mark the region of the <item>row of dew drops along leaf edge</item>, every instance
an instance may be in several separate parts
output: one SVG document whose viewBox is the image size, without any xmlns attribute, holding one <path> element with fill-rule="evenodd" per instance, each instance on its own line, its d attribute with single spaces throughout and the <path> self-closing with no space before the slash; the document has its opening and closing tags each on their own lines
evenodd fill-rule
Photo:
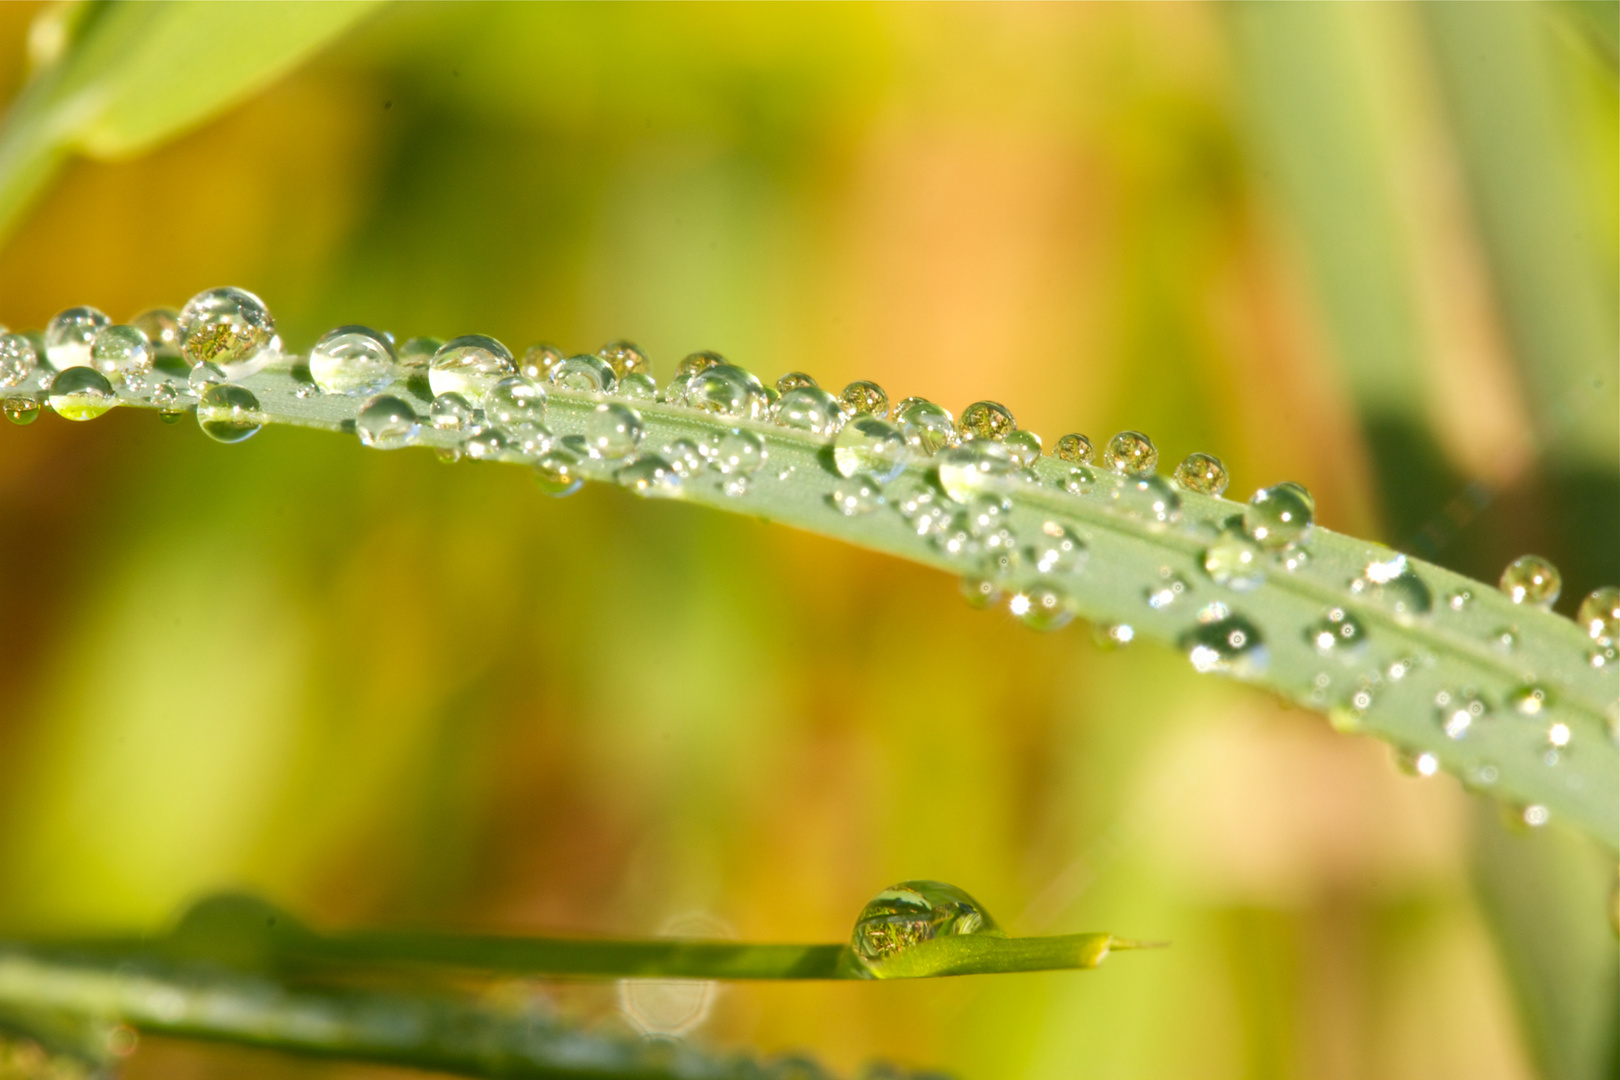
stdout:
<svg viewBox="0 0 1620 1080">
<path fill-rule="evenodd" d="M 766 442 L 743 426 L 648 447 L 640 405 L 680 406 L 724 420 L 764 422 L 829 441 L 838 480 L 826 499 L 833 511 L 851 518 L 889 509 L 963 572 L 963 595 L 978 607 L 1004 601 L 1023 623 L 1045 631 L 1065 626 L 1076 612 L 1066 582 L 1085 568 L 1088 544 L 1069 524 L 1047 519 L 1028 542 L 1012 528 L 1013 492 L 1044 481 L 1033 467 L 1044 454 L 1043 441 L 997 402 L 975 401 L 958 418 L 934 402 L 912 396 L 893 405 L 880 385 L 859 379 L 834 396 L 806 373 L 788 372 L 770 385 L 714 352 L 695 352 L 659 387 L 644 352 L 626 341 L 572 357 L 545 343 L 530 347 L 519 360 L 498 340 L 481 335 L 396 342 L 387 332 L 348 324 L 324 334 L 308 354 L 298 395 L 355 398 L 354 430 L 365 445 L 383 450 L 410 446 L 430 427 L 441 458 L 526 461 L 548 495 L 571 495 L 589 478 L 610 479 L 644 497 L 679 497 L 687 485 L 714 474 L 724 495 L 740 497 L 769 472 Z M 153 407 L 170 423 L 193 409 L 203 432 L 223 443 L 241 442 L 255 434 L 267 420 L 255 395 L 238 380 L 285 359 L 272 314 L 258 297 L 237 288 L 215 288 L 196 295 L 180 310 L 152 309 L 121 325 L 92 307 L 73 307 L 54 316 L 43 333 L 0 333 L 0 403 L 11 422 L 28 425 L 39 415 L 42 399 L 67 420 L 92 420 L 125 400 Z M 1166 478 L 1157 474 L 1158 452 L 1148 435 L 1124 430 L 1097 453 L 1087 436 L 1073 432 L 1058 439 L 1050 455 L 1068 467 L 1054 482 L 1069 494 L 1104 498 L 1126 515 L 1160 528 L 1181 518 L 1181 491 L 1220 497 L 1228 487 L 1228 472 L 1216 456 L 1193 452 Z M 1201 569 L 1213 583 L 1239 595 L 1259 587 L 1272 572 L 1293 572 L 1309 562 L 1315 504 L 1305 487 L 1287 481 L 1259 490 L 1223 528 L 1205 530 Z M 1253 677 L 1264 670 L 1269 656 L 1261 627 L 1220 600 L 1200 607 L 1179 643 L 1197 670 Z M 1427 617 L 1435 605 L 1432 591 L 1401 555 L 1369 563 L 1348 589 L 1405 620 Z M 1580 605 L 1577 620 L 1591 642 L 1585 660 L 1595 669 L 1620 667 L 1620 588 L 1595 589 Z M 1356 665 L 1368 655 L 1368 630 L 1352 611 L 1335 605 L 1306 627 L 1305 636 L 1318 655 Z M 1562 588 L 1556 567 L 1528 554 L 1505 568 L 1499 586 L 1516 604 L 1549 609 Z M 1435 721 L 1450 739 L 1464 739 L 1494 712 L 1475 688 L 1461 687 L 1436 694 Z M 1358 687 L 1331 710 L 1338 723 L 1353 727 L 1381 686 L 1397 681 L 1418 661 L 1406 658 L 1367 671 Z M 557 435 L 545 423 L 548 386 L 598 401 L 579 432 Z M 1153 612 L 1185 606 L 1191 585 L 1166 567 L 1144 595 Z M 1531 681 L 1498 705 L 1521 716 L 1544 718 L 1553 694 Z M 1568 754 L 1573 736 L 1569 724 L 1554 718 L 1546 723 L 1546 761 L 1555 765 Z M 1127 644 L 1133 627 L 1120 623 L 1099 628 L 1104 644 Z M 1420 776 L 1439 770 L 1434 754 L 1419 754 L 1408 764 Z M 1490 643 L 1505 652 L 1516 647 L 1516 630 L 1503 626 Z M 1445 597 L 1442 607 L 1461 612 L 1473 602 L 1466 589 Z M 1530 807 L 1525 820 L 1541 825 L 1546 810 Z M 424 416 L 407 397 L 432 398 Z M 1607 720 L 1613 740 L 1620 718 L 1613 708 Z"/>
</svg>

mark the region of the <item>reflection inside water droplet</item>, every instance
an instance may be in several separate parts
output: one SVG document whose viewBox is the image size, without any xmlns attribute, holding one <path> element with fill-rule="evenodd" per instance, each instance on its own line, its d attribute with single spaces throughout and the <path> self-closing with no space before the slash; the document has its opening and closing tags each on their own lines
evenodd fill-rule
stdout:
<svg viewBox="0 0 1620 1080">
<path fill-rule="evenodd" d="M 883 891 L 863 908 L 856 921 L 852 938 L 853 950 L 865 961 L 880 962 L 920 943 L 951 935 L 1005 935 L 981 904 L 960 888 L 936 881 L 914 880 L 902 882 Z"/>
</svg>

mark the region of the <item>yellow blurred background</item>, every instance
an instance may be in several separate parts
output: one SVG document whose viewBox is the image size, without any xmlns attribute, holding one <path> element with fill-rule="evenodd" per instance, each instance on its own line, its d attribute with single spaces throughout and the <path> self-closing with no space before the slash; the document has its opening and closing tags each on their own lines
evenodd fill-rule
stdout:
<svg viewBox="0 0 1620 1080">
<path fill-rule="evenodd" d="M 866 899 L 897 879 L 928 877 L 963 886 L 1017 933 L 1102 930 L 1174 943 L 1088 972 L 884 984 L 726 985 L 689 1039 L 707 1047 L 807 1050 L 842 1070 L 879 1057 L 977 1078 L 1577 1078 L 1617 1076 L 1615 944 L 1603 917 L 1614 864 L 1574 834 L 1511 835 L 1451 780 L 1403 776 L 1387 751 L 1252 691 L 1200 678 L 1168 651 L 1098 649 L 1084 627 L 1045 637 L 961 603 L 949 578 L 800 533 L 592 487 L 562 502 L 542 497 L 524 470 L 370 451 L 333 436 L 272 428 L 237 447 L 122 409 L 93 424 L 0 428 L 0 934 L 152 928 L 207 890 L 248 886 L 327 926 L 407 924 L 531 933 L 648 934 L 696 917 L 747 940 L 840 940 Z M 1616 578 L 1614 532 L 1571 526 L 1563 477 L 1596 475 L 1589 510 L 1605 522 L 1618 457 L 1561 452 L 1614 419 L 1614 375 L 1564 430 L 1543 425 L 1490 237 L 1470 194 L 1477 179 L 1434 42 L 1449 30 L 1413 5 L 1097 5 L 415 4 L 385 9 L 247 103 L 132 161 L 72 161 L 0 249 L 0 323 L 38 328 L 59 308 L 91 303 L 118 319 L 228 283 L 264 296 L 291 348 L 354 321 L 407 336 L 490 333 L 517 349 L 543 338 L 578 352 L 622 336 L 642 344 L 662 380 L 687 351 L 714 348 L 766 378 L 798 368 L 835 387 L 857 376 L 949 407 L 994 397 L 1041 435 L 1147 430 L 1168 462 L 1204 449 L 1229 464 L 1235 496 L 1285 478 L 1308 485 L 1324 525 L 1378 538 L 1488 579 L 1523 549 L 1553 550 L 1567 568 L 1566 599 Z M 1614 68 L 1575 27 L 1541 11 L 1507 4 L 1566 107 L 1573 214 L 1612 335 L 1617 257 Z M 383 1076 L 385 1072 L 154 1039 L 128 1061 L 128 1077 Z M 1354 168 L 1298 153 L 1313 76 L 1342 94 Z M 630 1027 L 612 986 L 533 987 L 592 1028 Z M 0 4 L 0 93 L 20 86 L 33 3 Z M 1443 516 L 1471 481 L 1494 493 L 1481 513 Z"/>
</svg>

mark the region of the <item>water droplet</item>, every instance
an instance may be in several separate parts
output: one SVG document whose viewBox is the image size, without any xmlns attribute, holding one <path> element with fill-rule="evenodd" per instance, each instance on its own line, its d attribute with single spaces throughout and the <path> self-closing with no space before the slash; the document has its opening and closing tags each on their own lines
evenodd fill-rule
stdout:
<svg viewBox="0 0 1620 1080">
<path fill-rule="evenodd" d="M 1397 751 L 1396 760 L 1397 766 L 1403 773 L 1418 777 L 1431 777 L 1439 772 L 1439 760 L 1434 754 L 1427 752 L 1416 752 L 1409 750 Z"/>
<path fill-rule="evenodd" d="M 636 345 L 628 341 L 620 340 L 605 345 L 597 351 L 596 355 L 608 364 L 612 370 L 616 381 L 631 375 L 650 375 L 650 365 L 646 356 Z"/>
<path fill-rule="evenodd" d="M 1445 689 L 1435 696 L 1436 720 L 1444 734 L 1450 739 L 1459 740 L 1466 736 L 1476 723 L 1487 715 L 1486 705 L 1472 691 Z"/>
<path fill-rule="evenodd" d="M 502 379 L 516 373 L 516 365 L 510 353 L 502 343 L 490 337 L 475 334 L 459 336 L 445 343 L 434 355 L 429 367 L 429 386 L 435 397 L 446 394 L 458 394 L 474 406 L 480 405 L 490 388 Z"/>
<path fill-rule="evenodd" d="M 1024 429 L 1020 429 L 1010 433 L 1002 439 L 1002 444 L 1008 451 L 1017 465 L 1027 468 L 1032 466 L 1038 462 L 1042 453 L 1042 443 L 1040 437 L 1035 432 Z"/>
<path fill-rule="evenodd" d="M 1518 632 L 1516 627 L 1499 627 L 1490 634 L 1486 639 L 1496 651 L 1505 654 L 1511 654 L 1518 646 Z"/>
<path fill-rule="evenodd" d="M 111 323 L 110 317 L 92 307 L 83 306 L 66 309 L 54 316 L 47 325 L 44 336 L 44 357 L 46 365 L 58 372 L 76 366 L 88 366 L 91 362 L 91 347 L 96 334 Z"/>
<path fill-rule="evenodd" d="M 840 475 L 848 477 L 860 472 L 869 473 L 880 482 L 889 482 L 904 470 L 909 454 L 903 431 L 887 421 L 871 415 L 857 415 L 840 430 L 833 442 L 834 463 Z"/>
<path fill-rule="evenodd" d="M 417 336 L 406 340 L 398 349 L 397 358 L 403 373 L 408 377 L 428 377 L 432 358 L 444 344 L 442 340 L 431 336 Z"/>
<path fill-rule="evenodd" d="M 158 307 L 141 312 L 130 321 L 130 325 L 144 334 L 157 358 L 176 358 L 181 356 L 181 331 L 178 311 L 165 307 Z"/>
<path fill-rule="evenodd" d="M 713 467 L 724 476 L 751 476 L 760 470 L 769 455 L 765 451 L 765 441 L 751 431 L 744 431 L 740 428 L 734 428 L 721 436 L 719 442 L 715 444 Z"/>
<path fill-rule="evenodd" d="M 1473 593 L 1469 589 L 1464 588 L 1456 590 L 1449 594 L 1446 600 L 1447 607 L 1454 612 L 1461 612 L 1471 607 L 1474 600 Z"/>
<path fill-rule="evenodd" d="M 1243 511 L 1243 527 L 1248 536 L 1263 547 L 1270 549 L 1280 549 L 1290 544 L 1302 541 L 1308 536 L 1313 524 L 1313 512 L 1311 502 L 1298 486 L 1285 483 L 1256 491 Z"/>
<path fill-rule="evenodd" d="M 1231 614 L 1224 604 L 1215 603 L 1207 606 L 1199 613 L 1197 625 L 1182 636 L 1180 643 L 1196 670 L 1206 673 L 1214 672 L 1253 676 L 1265 670 L 1269 657 L 1263 638 L 1257 627 L 1244 616 Z"/>
<path fill-rule="evenodd" d="M 1158 451 L 1149 437 L 1141 432 L 1126 430 L 1115 435 L 1109 442 L 1104 454 L 1104 463 L 1115 472 L 1133 476 L 1150 474 L 1155 470 L 1158 460 Z"/>
<path fill-rule="evenodd" d="M 174 384 L 166 381 L 160 383 L 154 388 L 150 398 L 151 404 L 160 410 L 160 418 L 166 423 L 175 423 L 184 412 L 180 402 L 180 395 Z"/>
<path fill-rule="evenodd" d="M 1119 623 L 1115 624 L 1104 624 L 1096 627 L 1093 637 L 1098 646 L 1105 649 L 1113 649 L 1126 647 L 1134 641 L 1135 634 L 1134 629 L 1130 624 Z"/>
<path fill-rule="evenodd" d="M 229 383 L 211 384 L 202 392 L 196 412 L 198 422 L 203 431 L 218 442 L 230 444 L 244 441 L 260 431 L 264 421 L 257 398 L 248 389 Z"/>
<path fill-rule="evenodd" d="M 496 460 L 511 448 L 511 442 L 500 428 L 490 425 L 480 425 L 467 429 L 465 442 L 463 444 L 464 451 L 469 458 L 481 461 Z"/>
<path fill-rule="evenodd" d="M 1500 589 L 1510 597 L 1515 604 L 1525 604 L 1549 610 L 1561 591 L 1561 577 L 1557 569 L 1550 561 L 1535 555 L 1524 555 L 1515 560 L 1504 570 L 1499 582 Z"/>
<path fill-rule="evenodd" d="M 1526 827 L 1537 828 L 1547 825 L 1551 818 L 1550 811 L 1544 805 L 1532 804 L 1522 809 L 1521 818 Z"/>
<path fill-rule="evenodd" d="M 190 364 L 213 363 L 238 378 L 244 375 L 274 352 L 275 322 L 268 309 L 258 297 L 244 290 L 227 287 L 213 289 L 197 294 L 184 306 L 179 317 L 183 355 Z"/>
<path fill-rule="evenodd" d="M 441 431 L 458 431 L 469 426 L 474 422 L 475 409 L 460 393 L 443 393 L 435 397 L 430 408 L 430 421 L 434 429 Z"/>
<path fill-rule="evenodd" d="M 913 396 L 903 400 L 895 407 L 893 415 L 896 421 L 903 429 L 909 426 L 914 437 L 914 446 L 926 455 L 931 456 L 948 447 L 956 445 L 959 440 L 954 417 L 948 410 L 924 398 Z"/>
<path fill-rule="evenodd" d="M 1218 584 L 1241 592 L 1253 590 L 1265 581 L 1260 549 L 1243 535 L 1229 531 L 1223 533 L 1203 552 L 1203 566 L 1206 573 Z"/>
<path fill-rule="evenodd" d="M 0 334 L 0 389 L 15 387 L 28 378 L 37 368 L 39 359 L 33 344 L 25 335 L 13 333 Z"/>
<path fill-rule="evenodd" d="M 839 403 L 831 394 L 814 386 L 798 386 L 785 391 L 772 410 L 774 420 L 780 425 L 819 434 L 828 434 L 837 430 L 844 418 Z"/>
<path fill-rule="evenodd" d="M 758 419 L 764 416 L 768 407 L 763 385 L 750 373 L 741 368 L 727 364 L 717 364 L 692 376 L 686 387 L 686 402 L 690 407 L 728 417 L 742 419 Z"/>
<path fill-rule="evenodd" d="M 68 420 L 83 421 L 99 418 L 118 403 L 108 379 L 92 367 L 72 366 L 59 371 L 50 382 L 49 403 L 57 414 Z"/>
<path fill-rule="evenodd" d="M 1147 589 L 1147 602 L 1153 610 L 1164 610 L 1174 604 L 1189 591 L 1190 587 L 1184 579 L 1168 567 L 1161 567 L 1158 573 L 1160 583 Z"/>
<path fill-rule="evenodd" d="M 1072 602 L 1064 593 L 1048 586 L 1036 585 L 1019 592 L 1009 598 L 1009 610 L 1026 625 L 1035 630 L 1050 631 L 1062 628 L 1072 620 L 1074 614 Z"/>
<path fill-rule="evenodd" d="M 644 373 L 631 373 L 618 380 L 614 389 L 614 394 L 619 397 L 631 400 L 652 402 L 657 400 L 658 392 L 657 383 L 651 375 Z"/>
<path fill-rule="evenodd" d="M 1090 465 L 1093 453 L 1090 440 L 1077 431 L 1072 431 L 1057 441 L 1057 445 L 1051 451 L 1063 460 L 1076 465 Z"/>
<path fill-rule="evenodd" d="M 386 450 L 401 448 L 414 442 L 419 432 L 418 418 L 411 406 L 401 399 L 390 395 L 377 395 L 368 400 L 357 414 L 355 428 L 362 444 L 369 447 Z"/>
<path fill-rule="evenodd" d="M 592 458 L 615 460 L 626 458 L 635 452 L 644 434 L 644 426 L 641 415 L 634 409 L 618 403 L 599 404 L 585 422 L 585 435 L 587 451 Z"/>
<path fill-rule="evenodd" d="M 1410 618 L 1428 614 L 1432 607 L 1432 592 L 1424 581 L 1411 569 L 1404 555 L 1395 555 L 1387 559 L 1369 563 L 1362 575 L 1350 583 L 1351 594 L 1372 600 L 1401 617 Z"/>
<path fill-rule="evenodd" d="M 1188 455 L 1177 467 L 1173 478 L 1183 489 L 1211 496 L 1221 496 L 1229 484 L 1229 476 L 1223 463 L 1215 456 L 1200 452 L 1195 452 Z"/>
<path fill-rule="evenodd" d="M 880 483 L 876 478 L 862 473 L 840 480 L 828 497 L 830 504 L 846 517 L 865 515 L 879 509 L 885 502 Z"/>
<path fill-rule="evenodd" d="M 19 426 L 26 426 L 36 421 L 40 413 L 40 404 L 35 397 L 24 395 L 10 395 L 0 398 L 0 411 L 3 411 L 8 421 Z"/>
<path fill-rule="evenodd" d="M 1000 440 L 1018 428 L 1011 411 L 997 402 L 985 400 L 972 403 L 963 412 L 958 428 L 960 437 L 967 440 Z"/>
<path fill-rule="evenodd" d="M 1367 650 L 1367 633 L 1361 621 L 1352 613 L 1341 607 L 1334 607 L 1327 610 L 1322 617 L 1308 627 L 1306 631 L 1306 638 L 1320 654 L 1334 656 L 1348 661 L 1356 659 Z"/>
<path fill-rule="evenodd" d="M 1535 684 L 1526 684 L 1515 688 L 1507 697 L 1507 703 L 1518 713 L 1528 716 L 1540 715 L 1550 704 L 1550 696 L 1546 688 Z"/>
<path fill-rule="evenodd" d="M 1606 586 L 1596 589 L 1584 598 L 1578 610 L 1576 621 L 1592 640 L 1601 645 L 1615 644 L 1620 638 L 1620 588 Z"/>
<path fill-rule="evenodd" d="M 1045 574 L 1066 574 L 1078 572 L 1083 566 L 1088 554 L 1087 548 L 1081 537 L 1070 528 L 1057 521 L 1045 521 L 1030 551 L 1030 560 L 1038 572 Z"/>
<path fill-rule="evenodd" d="M 376 330 L 361 325 L 344 325 L 328 331 L 312 348 L 308 360 L 310 375 L 324 393 L 355 396 L 375 394 L 390 386 L 399 373 L 394 351 L 388 338 Z"/>
<path fill-rule="evenodd" d="M 187 383 L 190 393 L 200 397 L 208 387 L 229 382 L 229 377 L 223 369 L 213 363 L 203 362 L 193 367 L 189 373 Z"/>
<path fill-rule="evenodd" d="M 541 455 L 534 464 L 536 482 L 543 492 L 554 497 L 562 497 L 573 494 L 582 486 L 583 479 L 579 471 L 579 459 L 572 453 L 559 449 L 553 449 Z"/>
<path fill-rule="evenodd" d="M 977 935 L 1004 936 L 1004 932 L 978 901 L 957 887 L 936 881 L 914 880 L 898 883 L 880 893 L 862 909 L 856 921 L 852 938 L 853 950 L 867 962 L 882 962 L 922 942 L 953 935 Z"/>
<path fill-rule="evenodd" d="M 513 375 L 499 380 L 487 392 L 484 402 L 484 410 L 489 420 L 512 433 L 526 425 L 539 425 L 543 421 L 547 396 L 544 387 L 534 379 L 521 375 Z"/>
<path fill-rule="evenodd" d="M 656 498 L 671 498 L 679 496 L 682 490 L 681 478 L 668 461 L 655 453 L 640 456 L 633 462 L 617 470 L 614 475 L 616 482 L 640 496 Z"/>
<path fill-rule="evenodd" d="M 1157 475 L 1135 476 L 1114 489 L 1111 494 L 1125 512 L 1133 516 L 1156 522 L 1167 522 L 1180 517 L 1181 505 L 1180 497 L 1168 481 Z"/>
<path fill-rule="evenodd" d="M 1002 596 L 1001 587 L 993 580 L 975 577 L 962 577 L 960 584 L 960 592 L 963 598 L 972 608 L 985 609 L 998 603 Z"/>
<path fill-rule="evenodd" d="M 999 443 L 977 439 L 963 445 L 944 450 L 937 456 L 939 484 L 947 495 L 955 501 L 965 503 L 980 493 L 998 493 L 1008 489 L 1015 466 L 1009 454 Z"/>
<path fill-rule="evenodd" d="M 1572 735 L 1571 729 L 1566 722 L 1555 722 L 1549 725 L 1547 732 L 1547 743 L 1555 750 L 1562 750 L 1569 746 Z"/>
<path fill-rule="evenodd" d="M 1620 649 L 1613 645 L 1605 645 L 1591 650 L 1587 655 L 1589 665 L 1595 669 L 1602 669 L 1620 663 Z"/>
<path fill-rule="evenodd" d="M 677 376 L 690 378 L 718 366 L 727 365 L 725 358 L 718 353 L 704 350 L 692 353 L 685 357 L 679 364 L 677 368 Z"/>
<path fill-rule="evenodd" d="M 98 332 L 91 346 L 91 366 L 111 380 L 129 382 L 132 387 L 152 368 L 154 356 L 151 344 L 140 330 L 128 325 L 110 325 Z"/>
<path fill-rule="evenodd" d="M 679 476 L 688 479 L 701 473 L 706 466 L 706 460 L 697 444 L 687 438 L 678 438 L 664 447 L 661 454 Z"/>
<path fill-rule="evenodd" d="M 779 394 L 785 396 L 794 390 L 806 388 L 817 388 L 819 385 L 813 377 L 803 372 L 791 371 L 780 376 L 776 381 L 775 386 Z"/>
<path fill-rule="evenodd" d="M 887 417 L 889 412 L 889 400 L 885 391 L 875 383 L 864 380 L 857 380 L 848 384 L 839 396 L 840 405 L 847 414 L 853 416 L 867 415 L 882 419 Z"/>
</svg>

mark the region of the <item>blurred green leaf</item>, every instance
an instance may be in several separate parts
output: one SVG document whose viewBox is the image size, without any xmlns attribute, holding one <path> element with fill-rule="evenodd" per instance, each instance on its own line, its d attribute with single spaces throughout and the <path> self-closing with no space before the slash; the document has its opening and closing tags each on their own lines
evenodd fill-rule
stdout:
<svg viewBox="0 0 1620 1080">
<path fill-rule="evenodd" d="M 39 72 L 14 103 L 0 132 L 0 235 L 4 234 L 67 154 L 80 153 L 101 159 L 133 155 L 224 110 L 276 79 L 374 7 L 378 0 L 336 0 L 321 2 L 211 4 L 197 0 L 99 0 L 85 5 L 50 11 L 41 17 L 62 20 L 52 32 L 36 36 L 61 40 L 61 53 Z"/>
</svg>

